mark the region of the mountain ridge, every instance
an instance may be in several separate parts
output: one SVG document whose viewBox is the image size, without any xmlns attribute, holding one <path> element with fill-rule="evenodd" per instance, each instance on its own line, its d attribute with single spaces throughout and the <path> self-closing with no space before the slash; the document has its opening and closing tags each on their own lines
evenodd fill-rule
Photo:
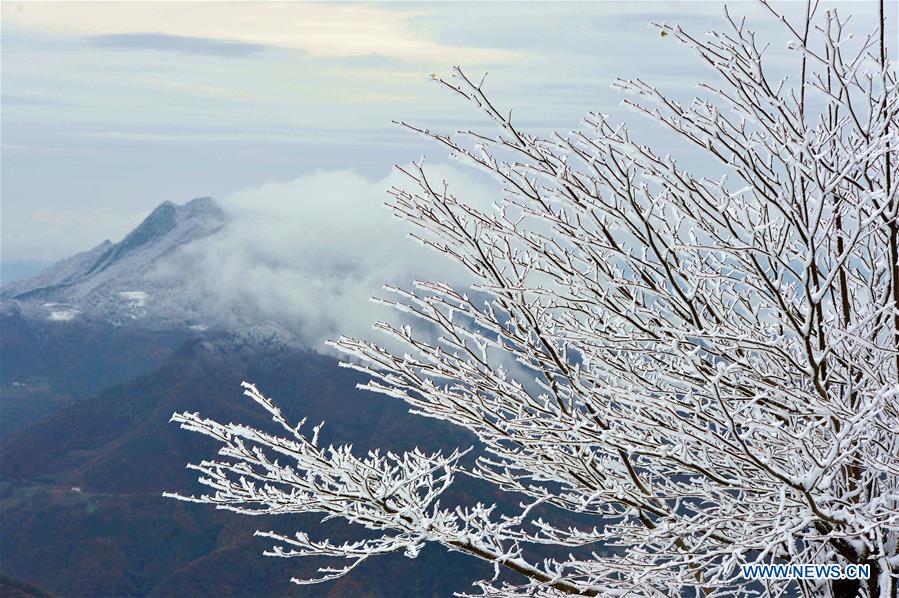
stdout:
<svg viewBox="0 0 899 598">
<path fill-rule="evenodd" d="M 172 258 L 190 246 L 215 234 L 228 224 L 229 219 L 215 200 L 209 197 L 199 197 L 180 205 L 167 201 L 161 203 L 134 229 L 116 244 L 107 239 L 93 248 L 57 262 L 42 272 L 28 279 L 11 282 L 0 287 L 0 299 L 3 313 L 15 312 L 29 319 L 40 319 L 59 322 L 75 319 L 107 322 L 117 325 L 131 324 L 149 328 L 175 329 L 202 325 L 202 315 L 188 293 L 184 292 L 187 282 L 177 275 L 178 268 Z"/>
</svg>

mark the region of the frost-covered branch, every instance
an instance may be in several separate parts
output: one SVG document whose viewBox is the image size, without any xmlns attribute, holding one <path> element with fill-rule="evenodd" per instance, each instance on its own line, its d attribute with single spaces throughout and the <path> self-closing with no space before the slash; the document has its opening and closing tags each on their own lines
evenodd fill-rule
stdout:
<svg viewBox="0 0 899 598">
<path fill-rule="evenodd" d="M 695 51 L 717 76 L 688 106 L 641 80 L 618 80 L 627 104 L 702 151 L 720 174 L 706 177 L 633 137 L 624 125 L 592 112 L 577 132 L 541 137 L 520 129 L 461 68 L 438 83 L 487 115 L 495 131 L 445 133 L 401 123 L 449 150 L 455 158 L 493 176 L 503 190 L 490 210 L 479 209 L 430 176 L 421 162 L 400 169 L 409 184 L 390 189 L 395 214 L 415 227 L 414 238 L 465 267 L 475 284 L 465 288 L 442 281 L 418 281 L 409 289 L 390 288 L 383 302 L 408 315 L 410 325 L 375 325 L 406 350 L 399 354 L 369 340 L 342 337 L 332 344 L 371 379 L 362 388 L 404 400 L 415 413 L 467 429 L 481 444 L 474 465 L 463 464 L 460 453 L 354 456 L 348 447 L 322 447 L 286 423 L 268 399 L 247 390 L 288 431 L 287 439 L 182 413 L 175 421 L 221 440 L 226 461 L 195 465 L 215 494 L 191 499 L 252 513 L 317 512 L 376 530 L 381 536 L 343 545 L 267 534 L 285 545 L 275 555 L 347 558 L 350 566 L 322 569 L 323 581 L 344 574 L 367 557 L 400 550 L 412 555 L 428 540 L 491 562 L 499 574 L 477 586 L 483 595 L 597 593 L 678 595 L 692 589 L 715 595 L 814 593 L 896 595 L 899 573 L 899 193 L 896 189 L 899 107 L 896 73 L 878 35 L 852 38 L 847 18 L 809 3 L 806 22 L 793 23 L 766 4 L 791 39 L 797 70 L 773 76 L 764 45 L 744 22 L 726 13 L 726 27 L 704 39 L 665 23 L 659 29 Z M 739 577 L 740 564 L 767 562 L 867 564 L 873 577 L 862 585 L 772 581 L 756 586 Z M 443 509 L 439 497 L 459 473 L 479 478 L 525 502 L 514 516 L 495 506 Z M 571 547 L 568 558 L 547 558 L 544 546 Z M 549 522 L 547 512 L 573 517 L 584 526 Z"/>
</svg>

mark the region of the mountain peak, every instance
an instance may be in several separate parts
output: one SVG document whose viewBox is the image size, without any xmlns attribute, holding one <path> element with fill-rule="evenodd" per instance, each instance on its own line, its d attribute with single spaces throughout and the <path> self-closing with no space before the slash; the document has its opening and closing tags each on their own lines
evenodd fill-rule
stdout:
<svg viewBox="0 0 899 598">
<path fill-rule="evenodd" d="M 158 206 L 132 231 L 119 243 L 112 246 L 94 265 L 89 273 L 102 271 L 125 256 L 141 249 L 146 246 L 155 244 L 169 235 L 176 234 L 179 229 L 183 232 L 180 236 L 186 241 L 205 236 L 225 223 L 225 214 L 211 197 L 201 197 L 192 200 L 182 205 L 178 205 L 170 201 L 164 201 Z"/>
<path fill-rule="evenodd" d="M 177 223 L 176 219 L 177 207 L 173 202 L 165 201 L 156 208 L 142 221 L 140 225 L 128 234 L 116 247 L 117 253 L 124 253 L 164 235 L 174 229 Z"/>
<path fill-rule="evenodd" d="M 167 266 L 171 270 L 171 260 L 187 245 L 215 233 L 227 222 L 226 215 L 211 197 L 200 197 L 180 205 L 167 201 L 161 203 L 133 230 L 118 243 L 104 242 L 90 250 L 58 262 L 33 278 L 4 285 L 0 294 L 6 305 L 15 300 L 26 311 L 38 317 L 54 318 L 54 314 L 66 314 L 69 320 L 79 314 L 115 322 L 145 318 L 149 309 L 166 311 L 165 320 L 176 316 L 179 310 L 167 305 L 173 300 L 172 289 L 164 290 L 151 273 Z"/>
<path fill-rule="evenodd" d="M 184 208 L 188 208 L 195 211 L 200 210 L 213 210 L 220 211 L 220 208 L 213 198 L 206 196 L 194 198 L 183 205 Z"/>
</svg>

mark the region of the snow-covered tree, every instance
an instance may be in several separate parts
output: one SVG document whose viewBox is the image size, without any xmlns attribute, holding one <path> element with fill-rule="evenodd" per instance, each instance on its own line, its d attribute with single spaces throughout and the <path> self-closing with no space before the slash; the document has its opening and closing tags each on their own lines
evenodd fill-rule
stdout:
<svg viewBox="0 0 899 598">
<path fill-rule="evenodd" d="M 390 191 L 394 213 L 416 227 L 415 238 L 465 267 L 476 283 L 463 289 L 441 281 L 419 281 L 410 289 L 392 288 L 389 302 L 422 326 L 375 325 L 406 348 L 398 353 L 368 341 L 342 337 L 332 345 L 348 356 L 345 365 L 371 376 L 364 388 L 406 401 L 414 412 L 465 428 L 480 441 L 475 453 L 354 453 L 346 446 L 323 446 L 313 430 L 286 421 L 277 407 L 249 383 L 245 391 L 283 427 L 283 436 L 182 412 L 172 418 L 183 427 L 221 440 L 220 459 L 193 465 L 211 494 L 180 498 L 251 514 L 316 513 L 367 527 L 358 541 L 343 543 L 260 531 L 276 543 L 270 555 L 330 557 L 343 563 L 299 584 L 333 580 L 370 558 L 399 551 L 412 558 L 429 541 L 494 564 L 497 575 L 476 585 L 477 595 L 562 595 L 803 594 L 896 596 L 899 564 L 899 160 L 897 72 L 889 61 L 883 23 L 870 37 L 850 36 L 849 19 L 811 3 L 798 24 L 764 4 L 790 37 L 796 63 L 775 78 L 770 74 L 764 46 L 747 25 L 727 12 L 722 30 L 702 39 L 676 26 L 659 24 L 660 33 L 691 47 L 716 76 L 687 106 L 638 79 L 616 82 L 633 108 L 659 122 L 705 156 L 711 177 L 695 175 L 672 157 L 634 139 L 624 126 L 593 112 L 574 133 L 541 137 L 522 130 L 461 70 L 437 82 L 489 115 L 497 130 L 448 134 L 404 124 L 502 182 L 493 210 L 476 209 L 417 163 L 403 169 L 411 184 Z M 868 564 L 869 580 L 748 581 L 739 566 L 749 563 Z M 444 507 L 440 497 L 460 474 L 481 479 L 508 493 L 517 511 L 486 504 Z"/>
</svg>

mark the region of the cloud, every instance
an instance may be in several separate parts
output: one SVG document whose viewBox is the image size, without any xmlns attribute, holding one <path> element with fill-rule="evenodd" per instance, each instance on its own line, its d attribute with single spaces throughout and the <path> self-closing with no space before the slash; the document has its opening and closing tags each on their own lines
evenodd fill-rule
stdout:
<svg viewBox="0 0 899 598">
<path fill-rule="evenodd" d="M 241 42 L 155 33 L 127 33 L 125 34 L 108 34 L 89 37 L 86 41 L 90 46 L 122 50 L 150 50 L 174 52 L 188 54 L 206 54 L 227 57 L 244 57 L 261 52 L 265 49 L 264 45 Z"/>
<path fill-rule="evenodd" d="M 179 38 L 287 48 L 300 50 L 314 57 L 352 57 L 378 55 L 408 63 L 434 63 L 445 64 L 459 62 L 472 65 L 513 60 L 519 53 L 514 51 L 443 44 L 429 39 L 410 21 L 429 12 L 421 10 L 400 10 L 369 5 L 278 2 L 268 3 L 170 3 L 166 2 L 116 3 L 65 2 L 61 3 L 3 3 L 2 18 L 5 23 L 39 30 L 102 37 L 114 36 L 121 43 L 123 35 L 142 36 L 145 43 L 152 41 L 158 44 L 169 37 L 168 44 L 198 47 L 195 42 L 175 41 Z M 131 37 L 132 43 L 142 38 Z"/>
<path fill-rule="evenodd" d="M 214 324 L 239 325 L 269 320 L 297 333 L 312 349 L 324 350 L 324 341 L 345 334 L 371 338 L 371 325 L 378 320 L 394 321 L 394 311 L 370 302 L 371 296 L 389 296 L 381 289 L 385 283 L 407 288 L 414 279 L 432 279 L 456 282 L 467 280 L 465 272 L 450 260 L 408 238 L 409 225 L 393 217 L 391 210 L 385 206 L 387 187 L 404 183 L 397 173 L 373 182 L 352 171 L 319 171 L 289 182 L 271 183 L 234 194 L 220 202 L 231 220 L 225 229 L 201 242 L 190 244 L 169 269 L 157 275 L 185 281 L 203 313 L 212 314 Z M 455 166 L 435 165 L 426 170 L 433 180 L 447 179 L 458 196 L 481 206 L 489 205 L 491 188 Z"/>
</svg>

